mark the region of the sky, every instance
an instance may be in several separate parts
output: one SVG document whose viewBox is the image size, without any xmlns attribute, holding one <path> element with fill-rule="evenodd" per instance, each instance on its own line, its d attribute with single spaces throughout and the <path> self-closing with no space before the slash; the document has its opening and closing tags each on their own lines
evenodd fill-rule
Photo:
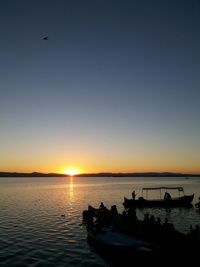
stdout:
<svg viewBox="0 0 200 267">
<path fill-rule="evenodd" d="M 85 172 L 129 172 L 164 171 L 200 173 L 200 23 L 200 2 L 196 0 L 120 0 L 17 0 L 0 0 L 0 171 L 30 172 L 34 171 L 49 172 L 63 172 L 70 167 Z M 49 40 L 42 40 L 47 35 Z"/>
</svg>

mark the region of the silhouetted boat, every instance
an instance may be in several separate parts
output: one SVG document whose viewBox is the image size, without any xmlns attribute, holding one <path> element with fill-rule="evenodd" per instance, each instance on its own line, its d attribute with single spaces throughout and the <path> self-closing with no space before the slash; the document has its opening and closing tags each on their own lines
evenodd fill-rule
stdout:
<svg viewBox="0 0 200 267">
<path fill-rule="evenodd" d="M 120 214 L 118 212 L 113 213 L 113 209 L 110 210 L 104 207 L 97 209 L 89 205 L 87 210 L 83 211 L 83 221 L 86 225 L 88 243 L 94 247 L 103 257 L 115 262 L 116 266 L 130 266 L 128 261 L 137 260 L 148 262 L 151 260 L 156 260 L 160 257 L 165 259 L 165 260 L 174 258 L 181 259 L 184 263 L 186 259 L 199 255 L 200 249 L 199 228 L 191 229 L 190 234 L 185 234 L 178 231 L 174 228 L 173 224 L 169 223 L 165 220 L 163 224 L 160 222 L 152 220 L 152 216 L 145 216 L 144 220 L 140 220 L 136 218 L 132 212 L 136 209 L 129 209 Z"/>
<path fill-rule="evenodd" d="M 160 192 L 160 197 L 161 195 L 161 190 L 165 190 L 165 193 L 164 198 L 156 199 L 150 199 L 146 198 L 146 200 L 143 196 L 136 199 L 129 199 L 125 197 L 124 196 L 124 200 L 123 204 L 125 208 L 129 208 L 132 207 L 136 208 L 149 207 L 187 207 L 191 206 L 191 202 L 193 201 L 194 195 L 195 194 L 188 195 L 184 195 L 184 189 L 182 188 L 184 187 L 158 187 L 154 188 L 143 188 L 142 191 L 142 196 L 145 190 L 148 195 L 148 191 L 155 190 L 159 190 Z M 179 196 L 174 198 L 172 198 L 170 194 L 167 192 L 170 190 L 177 190 L 179 194 Z M 180 194 L 181 193 L 183 194 L 181 197 Z"/>
<path fill-rule="evenodd" d="M 130 255 L 135 252 L 140 253 L 145 253 L 151 252 L 153 251 L 153 247 L 147 242 L 143 240 L 137 238 L 133 236 L 128 235 L 116 230 L 111 227 L 100 227 L 100 229 L 98 224 L 92 223 L 94 224 L 88 224 L 87 227 L 88 238 L 88 242 L 93 244 L 94 246 L 103 251 L 105 251 L 109 253 L 122 253 L 127 255 L 130 254 Z"/>
</svg>

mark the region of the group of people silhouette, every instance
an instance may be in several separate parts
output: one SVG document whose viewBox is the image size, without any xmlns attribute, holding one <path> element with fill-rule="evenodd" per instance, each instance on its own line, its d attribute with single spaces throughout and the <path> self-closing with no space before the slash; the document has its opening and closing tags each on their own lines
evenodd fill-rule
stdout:
<svg viewBox="0 0 200 267">
<path fill-rule="evenodd" d="M 126 224 L 128 228 L 132 224 L 134 231 L 138 229 L 142 230 L 145 235 L 150 238 L 159 240 L 166 236 L 175 236 L 181 233 L 177 231 L 172 223 L 169 223 L 168 218 L 165 218 L 163 224 L 160 217 L 156 217 L 153 215 L 148 214 L 150 213 L 145 213 L 142 221 L 137 218 L 136 209 L 134 208 L 125 209 L 122 214 L 119 214 L 116 205 L 112 205 L 110 209 L 105 206 L 103 202 L 101 202 L 98 209 L 96 209 L 89 205 L 88 210 L 83 212 L 83 217 L 85 217 L 85 221 L 93 224 L 94 222 L 98 224 L 99 230 L 103 226 L 110 225 L 119 227 L 123 226 L 126 230 Z M 199 225 L 194 225 L 196 227 L 190 226 L 190 231 L 187 235 L 192 244 L 196 244 L 200 245 L 200 229 Z M 136 196 L 135 191 L 132 192 L 133 200 Z M 200 201 L 199 204 L 200 207 Z"/>
</svg>

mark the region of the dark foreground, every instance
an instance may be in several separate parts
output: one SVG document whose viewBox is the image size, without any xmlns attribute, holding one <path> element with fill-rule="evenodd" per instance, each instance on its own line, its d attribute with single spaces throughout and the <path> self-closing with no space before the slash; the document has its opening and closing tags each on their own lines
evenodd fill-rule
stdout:
<svg viewBox="0 0 200 267">
<path fill-rule="evenodd" d="M 110 210 L 103 207 L 96 209 L 90 206 L 89 206 L 88 210 L 83 212 L 83 222 L 86 224 L 88 237 L 87 235 L 88 242 L 102 257 L 108 261 L 111 266 L 134 266 L 135 263 L 146 263 L 155 265 L 160 264 L 173 264 L 174 261 L 184 264 L 185 262 L 190 263 L 194 260 L 199 260 L 200 246 L 200 232 L 198 226 L 194 229 L 190 229 L 190 234 L 185 234 L 178 231 L 167 220 L 162 224 L 159 219 L 155 220 L 154 216 L 146 214 L 143 220 L 138 220 L 134 209 L 125 210 L 123 214 L 118 214 L 116 207 Z"/>
</svg>

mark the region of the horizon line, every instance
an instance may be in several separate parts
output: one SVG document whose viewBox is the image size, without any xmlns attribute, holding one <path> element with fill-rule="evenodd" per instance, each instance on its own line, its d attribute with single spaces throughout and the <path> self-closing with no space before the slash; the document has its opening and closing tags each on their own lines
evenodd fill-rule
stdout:
<svg viewBox="0 0 200 267">
<path fill-rule="evenodd" d="M 200 176 L 200 173 L 198 173 L 172 172 L 168 171 L 158 172 L 149 171 L 145 172 L 99 172 L 81 173 L 72 175 L 68 174 L 60 173 L 48 172 L 50 173 L 36 172 L 37 171 L 31 172 L 14 172 L 4 171 L 0 171 L 0 177 L 7 176 L 5 177 L 14 176 L 30 176 L 35 177 L 40 176 L 51 177 L 55 176 L 66 177 L 74 176 L 72 177 L 91 176 L 116 176 L 114 177 L 121 176 L 167 176 Z"/>
</svg>

